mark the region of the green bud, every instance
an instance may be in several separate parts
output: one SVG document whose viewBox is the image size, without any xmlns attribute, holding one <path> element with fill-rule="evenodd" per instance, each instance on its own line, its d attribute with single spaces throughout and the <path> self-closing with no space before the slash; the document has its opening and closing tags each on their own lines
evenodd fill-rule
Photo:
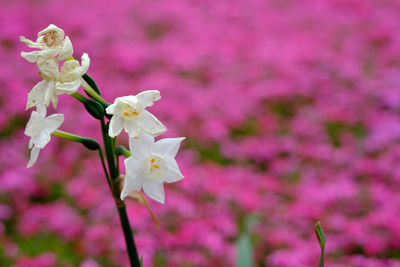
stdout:
<svg viewBox="0 0 400 267">
<path fill-rule="evenodd" d="M 85 75 L 82 75 L 82 77 L 96 92 L 97 93 L 100 95 L 100 91 L 97 85 L 92 77 L 87 74 L 83 74 Z"/>
<path fill-rule="evenodd" d="M 96 101 L 88 99 L 84 104 L 84 105 L 86 109 L 94 118 L 99 119 L 99 120 L 104 118 L 105 112 L 104 114 L 104 109 L 102 105 Z"/>
<path fill-rule="evenodd" d="M 94 140 L 90 138 L 84 138 L 81 143 L 88 149 L 91 150 L 98 150 L 100 147 L 98 143 Z"/>
</svg>

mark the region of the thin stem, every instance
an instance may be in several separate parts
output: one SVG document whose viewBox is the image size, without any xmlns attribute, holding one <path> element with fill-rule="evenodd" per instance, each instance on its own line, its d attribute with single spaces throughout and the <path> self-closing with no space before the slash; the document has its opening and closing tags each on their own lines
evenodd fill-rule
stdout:
<svg viewBox="0 0 400 267">
<path fill-rule="evenodd" d="M 109 103 L 100 96 L 83 78 L 81 78 L 81 86 L 90 96 L 96 100 L 104 107 L 108 107 L 109 105 Z"/>
<path fill-rule="evenodd" d="M 82 103 L 85 103 L 87 100 L 88 99 L 84 97 L 84 96 L 77 92 L 73 93 L 70 95 Z"/>
<path fill-rule="evenodd" d="M 51 135 L 62 138 L 68 140 L 81 143 L 85 140 L 85 138 L 80 136 L 63 131 L 59 130 L 57 130 L 52 133 L 51 134 Z"/>
<path fill-rule="evenodd" d="M 118 211 L 120 219 L 121 225 L 123 229 L 129 259 L 131 267 L 139 267 L 141 266 L 138 255 L 132 232 L 126 211 L 125 207 L 125 203 L 119 199 L 119 195 L 120 191 L 118 184 L 119 171 L 116 167 L 115 162 L 115 156 L 113 146 L 113 142 L 108 134 L 104 120 L 105 119 L 100 119 L 104 145 L 105 149 L 106 157 L 108 163 L 110 174 L 111 179 L 110 180 L 111 185 L 110 185 L 115 201 Z"/>
<path fill-rule="evenodd" d="M 137 250 L 133 238 L 133 234 L 130 226 L 125 207 L 125 203 L 123 206 L 118 206 L 118 211 L 125 238 L 127 249 L 129 255 L 130 261 L 132 267 L 141 267 Z"/>
<path fill-rule="evenodd" d="M 108 172 L 105 164 L 103 153 L 101 149 L 98 150 L 99 155 L 102 165 L 104 172 L 106 176 L 107 181 L 110 187 L 111 190 L 112 188 L 112 187 L 109 175 L 108 176 Z"/>
</svg>

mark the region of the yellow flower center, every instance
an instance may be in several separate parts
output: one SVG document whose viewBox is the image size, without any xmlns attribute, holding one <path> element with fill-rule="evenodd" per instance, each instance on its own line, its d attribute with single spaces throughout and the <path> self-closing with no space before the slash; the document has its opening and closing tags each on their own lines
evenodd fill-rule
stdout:
<svg viewBox="0 0 400 267">
<path fill-rule="evenodd" d="M 163 178 L 166 170 L 166 164 L 164 159 L 163 156 L 156 154 L 152 154 L 149 160 L 149 167 L 148 178 L 150 179 L 157 180 Z"/>
<path fill-rule="evenodd" d="M 141 114 L 143 109 L 139 102 L 137 105 L 133 106 L 126 104 L 125 103 L 121 110 L 121 115 L 127 120 L 135 120 L 139 118 Z"/>
<path fill-rule="evenodd" d="M 57 31 L 48 31 L 50 32 L 46 32 L 43 38 L 44 41 L 47 46 L 50 47 L 55 46 L 61 43 L 61 41 L 58 35 Z"/>
</svg>

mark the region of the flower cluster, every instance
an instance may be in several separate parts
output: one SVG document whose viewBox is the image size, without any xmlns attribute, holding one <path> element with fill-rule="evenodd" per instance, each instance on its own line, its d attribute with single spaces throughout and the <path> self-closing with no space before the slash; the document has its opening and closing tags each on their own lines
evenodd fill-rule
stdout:
<svg viewBox="0 0 400 267">
<path fill-rule="evenodd" d="M 175 159 L 180 143 L 185 138 L 171 138 L 160 140 L 154 144 L 154 137 L 166 132 L 166 128 L 155 116 L 145 109 L 152 106 L 154 102 L 161 99 L 160 92 L 156 90 L 148 90 L 138 94 L 115 98 L 114 102 L 105 109 L 106 113 L 112 116 L 110 120 L 108 135 L 113 138 L 120 134 L 123 129 L 128 133 L 131 156 L 125 160 L 126 174 L 122 191 L 120 196 L 122 200 L 133 191 L 139 191 L 143 188 L 144 192 L 151 198 L 161 203 L 165 201 L 163 186 L 164 181 L 171 183 L 183 178 Z M 46 117 L 46 109 L 51 101 L 56 109 L 58 101 L 57 96 L 63 94 L 74 94 L 85 82 L 82 77 L 87 71 L 90 63 L 89 57 L 85 52 L 81 58 L 81 64 L 73 58 L 73 47 L 69 37 L 65 35 L 64 31 L 51 23 L 46 29 L 39 32 L 36 43 L 21 36 L 20 40 L 29 47 L 40 50 L 29 52 L 22 52 L 21 56 L 28 61 L 37 65 L 42 81 L 35 85 L 29 94 L 26 109 L 36 107 L 36 111 L 33 111 L 26 127 L 25 134 L 30 137 L 29 146 L 31 150 L 31 156 L 27 167 L 31 167 L 36 161 L 40 151 L 50 140 L 50 135 L 60 127 L 64 120 L 64 114 L 56 114 Z"/>
</svg>

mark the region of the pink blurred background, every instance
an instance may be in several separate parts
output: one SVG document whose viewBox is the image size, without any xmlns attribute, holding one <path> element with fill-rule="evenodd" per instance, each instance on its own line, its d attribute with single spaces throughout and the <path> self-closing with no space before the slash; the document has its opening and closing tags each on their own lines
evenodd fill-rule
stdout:
<svg viewBox="0 0 400 267">
<path fill-rule="evenodd" d="M 317 266 L 319 249 L 313 230 L 314 223 L 321 219 L 327 238 L 326 266 L 337 267 L 400 267 L 400 118 L 400 2 L 395 0 L 304 0 L 232 0 L 210 1 L 172 0 L 154 1 L 124 0 L 112 2 L 103 0 L 63 1 L 0 1 L 0 266 L 39 267 L 64 266 L 128 266 L 124 242 L 116 211 L 96 154 L 85 150 L 77 144 L 54 139 L 42 152 L 36 165 L 30 169 L 25 168 L 28 158 L 28 138 L 22 133 L 31 111 L 25 111 L 26 95 L 40 79 L 36 67 L 19 57 L 20 51 L 30 51 L 18 41 L 20 35 L 36 40 L 36 33 L 52 23 L 62 28 L 72 40 L 76 59 L 86 51 L 92 60 L 88 73 L 96 80 L 104 97 L 110 102 L 117 97 L 152 89 L 159 89 L 163 98 L 149 110 L 164 122 L 169 130 L 163 137 L 187 136 L 185 144 L 177 159 L 186 178 L 180 182 L 166 185 L 166 205 L 150 202 L 161 223 L 161 230 L 157 232 L 147 209 L 128 200 L 128 210 L 139 252 L 144 258 L 144 266 L 234 266 L 236 259 L 236 241 L 247 217 L 255 215 L 259 219 L 248 229 L 257 266 L 288 267 Z M 63 130 L 99 139 L 99 123 L 87 115 L 79 103 L 66 95 L 60 97 L 57 111 L 65 114 Z M 126 145 L 126 139 L 120 138 L 118 143 Z"/>
</svg>

